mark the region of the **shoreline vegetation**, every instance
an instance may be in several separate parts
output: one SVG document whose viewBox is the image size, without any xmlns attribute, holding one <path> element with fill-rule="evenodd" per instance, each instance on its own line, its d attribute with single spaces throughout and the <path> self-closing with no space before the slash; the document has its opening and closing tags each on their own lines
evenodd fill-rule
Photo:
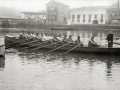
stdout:
<svg viewBox="0 0 120 90">
<path fill-rule="evenodd" d="M 13 27 L 12 25 L 11 27 L 9 26 L 3 27 L 5 28 L 1 27 L 0 28 L 3 30 L 0 30 L 1 31 L 9 31 L 10 30 L 12 32 L 21 32 L 21 30 L 25 30 L 26 31 L 30 30 L 35 31 L 39 31 L 39 29 L 47 30 L 51 30 L 51 28 L 54 28 L 54 30 L 65 30 L 80 31 L 110 31 L 108 30 L 116 31 L 120 31 L 120 25 L 110 24 L 101 25 L 95 24 L 90 25 L 86 24 L 82 25 L 84 24 L 78 25 L 53 25 L 39 24 L 19 24 Z"/>
</svg>

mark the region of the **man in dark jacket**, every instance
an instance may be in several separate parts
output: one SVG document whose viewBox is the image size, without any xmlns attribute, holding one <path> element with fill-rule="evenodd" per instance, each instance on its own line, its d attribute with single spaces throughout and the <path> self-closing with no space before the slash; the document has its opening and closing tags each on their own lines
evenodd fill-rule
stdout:
<svg viewBox="0 0 120 90">
<path fill-rule="evenodd" d="M 108 41 L 108 46 L 109 48 L 113 47 L 113 38 L 114 34 L 113 36 L 112 31 L 109 31 L 109 35 L 108 33 L 106 40 Z"/>
</svg>

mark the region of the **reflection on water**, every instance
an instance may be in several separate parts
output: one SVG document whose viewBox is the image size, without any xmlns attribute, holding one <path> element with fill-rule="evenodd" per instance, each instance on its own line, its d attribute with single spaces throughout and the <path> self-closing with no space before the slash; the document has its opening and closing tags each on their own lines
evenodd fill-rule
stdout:
<svg viewBox="0 0 120 90">
<path fill-rule="evenodd" d="M 19 51 L 12 49 L 8 50 L 6 50 L 6 52 L 5 59 L 1 58 L 0 59 L 0 90 L 119 90 L 120 88 L 120 79 L 119 81 L 120 75 L 120 63 L 119 56 L 105 55 L 90 54 L 76 53 L 71 52 L 67 54 L 63 55 L 59 54 L 65 52 L 63 51 L 59 52 L 57 51 L 50 53 L 46 53 L 46 51 L 41 50 L 39 51 L 31 52 L 28 50 Z M 100 37 L 105 37 L 107 33 L 108 32 L 98 32 L 100 33 L 89 31 L 91 32 L 82 31 L 78 31 L 79 33 L 75 31 L 59 31 L 62 35 L 66 33 L 67 35 L 72 34 L 75 36 L 81 35 L 84 38 L 88 38 L 92 35 L 94 34 Z M 51 31 L 51 32 L 58 33 L 58 31 Z M 120 34 L 116 32 L 115 31 L 115 35 Z M 12 34 L 10 33 L 8 34 L 15 35 L 16 35 L 16 33 Z M 1 39 L 2 40 L 4 40 L 3 35 Z"/>
<path fill-rule="evenodd" d="M 3 89 L 3 86 L 5 90 L 8 86 L 8 88 L 18 90 L 20 89 L 27 90 L 25 89 L 36 90 L 82 90 L 80 89 L 87 90 L 119 90 L 120 86 L 120 81 L 118 80 L 120 73 L 120 65 L 119 56 L 105 56 L 107 55 L 100 56 L 102 55 L 75 53 L 71 53 L 64 55 L 60 55 L 61 52 L 46 53 L 46 51 L 40 51 L 32 52 L 20 51 L 22 52 L 17 52 L 13 53 L 11 52 L 6 54 L 6 61 L 5 68 L 6 68 L 2 74 L 0 72 L 0 77 L 3 73 L 3 75 L 8 78 L 1 78 L 0 85 L 4 81 L 5 81 L 0 88 Z M 10 82 L 5 82 L 8 81 Z"/>
</svg>

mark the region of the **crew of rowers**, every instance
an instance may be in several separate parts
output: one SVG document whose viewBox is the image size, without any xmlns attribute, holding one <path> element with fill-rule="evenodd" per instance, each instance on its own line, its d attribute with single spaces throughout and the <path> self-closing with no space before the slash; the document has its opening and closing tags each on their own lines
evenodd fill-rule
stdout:
<svg viewBox="0 0 120 90">
<path fill-rule="evenodd" d="M 56 43 L 56 42 L 65 44 L 68 43 L 73 45 L 76 44 L 82 46 L 83 46 L 83 44 L 80 39 L 80 37 L 79 35 L 75 41 L 73 40 L 71 34 L 68 39 L 66 35 L 62 36 L 60 35 L 62 34 L 56 35 L 50 34 L 44 33 L 46 34 L 41 33 L 41 34 L 38 33 L 34 34 L 33 32 L 29 32 L 26 34 L 23 30 L 19 36 L 19 39 L 33 40 L 48 41 L 53 42 L 51 43 Z M 95 44 L 94 37 L 92 36 L 88 43 L 88 46 L 93 47 L 98 47 L 99 45 L 98 46 L 96 42 Z"/>
</svg>

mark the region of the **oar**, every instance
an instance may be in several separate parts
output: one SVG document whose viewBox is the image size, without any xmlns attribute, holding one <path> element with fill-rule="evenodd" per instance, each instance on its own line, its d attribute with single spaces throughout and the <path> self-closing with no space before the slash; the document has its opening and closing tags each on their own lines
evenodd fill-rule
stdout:
<svg viewBox="0 0 120 90">
<path fill-rule="evenodd" d="M 115 44 L 120 45 L 120 43 L 113 42 L 113 44 Z"/>
<path fill-rule="evenodd" d="M 80 45 L 77 45 L 71 49 L 67 51 L 62 54 L 61 55 L 65 54 L 71 51 Z"/>
<path fill-rule="evenodd" d="M 45 41 L 41 43 L 37 44 L 27 47 L 25 47 L 18 50 L 21 50 L 33 47 L 38 45 L 42 45 L 41 44 L 49 42 L 51 40 L 46 40 L 48 41 Z"/>
<path fill-rule="evenodd" d="M 38 47 L 30 50 L 32 51 L 45 47 L 55 44 L 59 43 L 60 42 L 61 42 L 60 40 L 59 42 L 55 43 L 51 43 L 51 44 L 40 47 Z"/>
<path fill-rule="evenodd" d="M 51 52 L 56 50 L 69 44 L 71 43 L 66 43 L 68 44 L 65 44 L 57 48 L 53 49 L 47 52 Z"/>
</svg>

